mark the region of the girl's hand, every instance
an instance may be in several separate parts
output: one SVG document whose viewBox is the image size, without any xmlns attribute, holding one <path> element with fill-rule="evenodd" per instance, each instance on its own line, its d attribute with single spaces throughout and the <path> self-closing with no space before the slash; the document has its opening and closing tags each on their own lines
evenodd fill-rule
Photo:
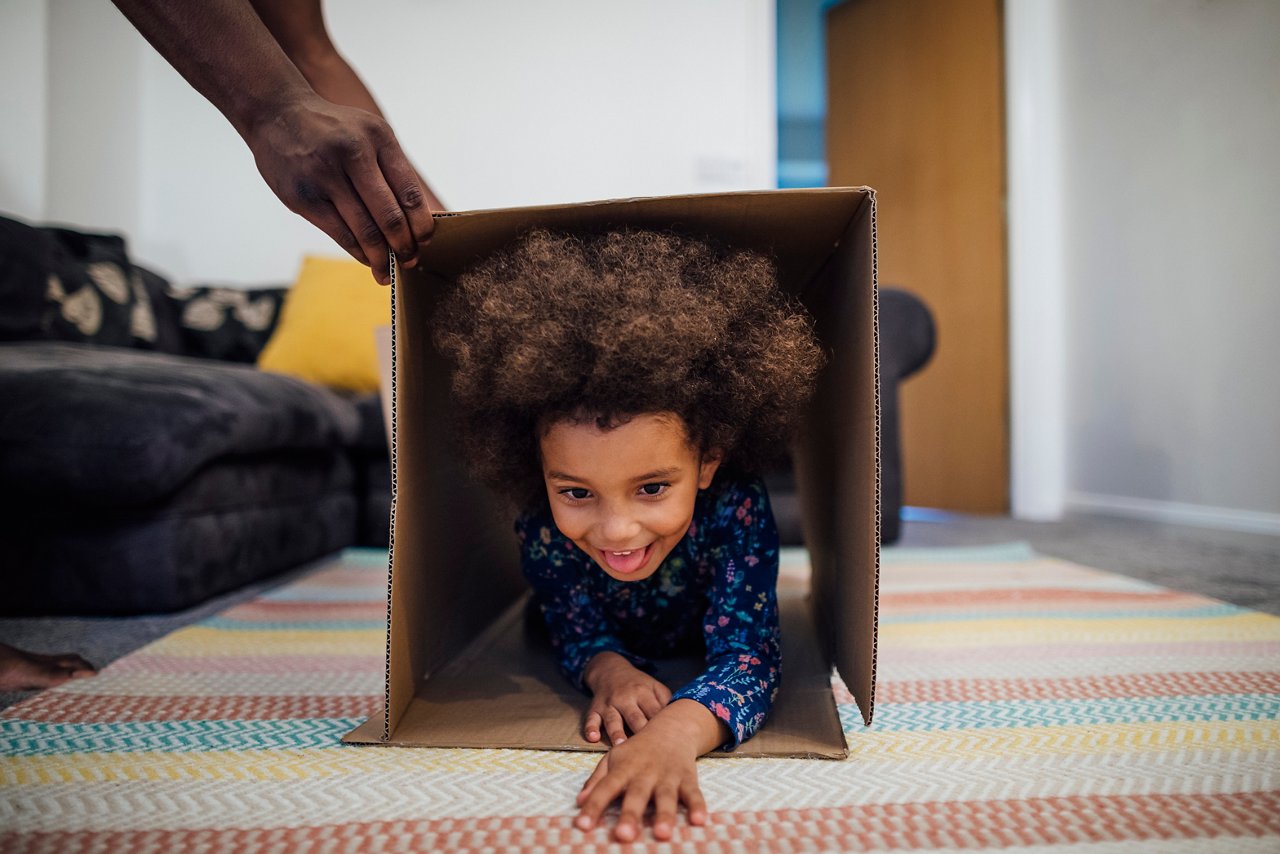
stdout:
<svg viewBox="0 0 1280 854">
<path fill-rule="evenodd" d="M 602 726 L 610 744 L 616 746 L 628 739 L 623 725 L 629 726 L 633 735 L 640 732 L 670 701 L 672 695 L 666 685 L 636 668 L 622 656 L 611 652 L 604 652 L 595 656 L 586 668 L 584 680 L 592 692 L 592 700 L 584 720 L 584 736 L 588 742 L 600 742 Z"/>
<path fill-rule="evenodd" d="M 684 803 L 691 825 L 704 825 L 708 818 L 706 804 L 697 781 L 696 760 L 708 742 L 714 747 L 717 739 L 726 734 L 706 710 L 691 701 L 681 700 L 669 707 L 668 712 L 651 720 L 642 732 L 614 747 L 600 762 L 577 797 L 580 812 L 574 823 L 579 829 L 589 830 L 595 826 L 605 808 L 617 798 L 621 798 L 621 811 L 613 836 L 622 843 L 639 839 L 642 818 L 649 804 L 654 804 L 653 833 L 657 840 L 671 840 L 676 824 L 679 804 Z"/>
</svg>

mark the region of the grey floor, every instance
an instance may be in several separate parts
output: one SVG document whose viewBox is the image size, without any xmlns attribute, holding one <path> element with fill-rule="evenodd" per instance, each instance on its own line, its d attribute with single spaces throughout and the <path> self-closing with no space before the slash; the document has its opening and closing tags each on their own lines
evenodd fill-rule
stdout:
<svg viewBox="0 0 1280 854">
<path fill-rule="evenodd" d="M 1058 523 L 1032 523 L 1003 518 L 910 511 L 898 547 L 950 547 L 1025 542 L 1041 553 L 1280 615 L 1280 536 L 1231 532 L 1089 515 L 1074 515 Z M 100 667 L 168 633 L 249 598 L 270 587 L 285 583 L 315 568 L 312 564 L 177 614 L 133 618 L 72 618 L 0 619 L 0 642 L 42 652 L 76 651 Z M 0 692 L 0 709 L 28 696 L 31 692 Z"/>
<path fill-rule="evenodd" d="M 1196 593 L 1280 616 L 1280 536 L 1182 526 L 1096 515 L 1070 515 L 1063 522 L 1047 523 L 1024 522 L 1003 517 L 986 517 L 916 511 L 906 509 L 912 520 L 906 522 L 898 545 L 915 547 L 980 545 L 1019 541 L 1029 543 L 1037 552 L 1156 583 L 1174 589 Z"/>
</svg>

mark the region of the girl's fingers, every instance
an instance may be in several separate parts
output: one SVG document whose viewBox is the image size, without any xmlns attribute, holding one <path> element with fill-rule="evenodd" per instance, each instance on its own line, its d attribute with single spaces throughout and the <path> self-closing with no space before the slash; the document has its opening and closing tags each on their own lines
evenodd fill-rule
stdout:
<svg viewBox="0 0 1280 854">
<path fill-rule="evenodd" d="M 649 718 L 653 715 L 647 713 L 638 706 L 633 706 L 625 711 L 625 714 L 627 723 L 630 727 L 633 734 L 640 732 L 648 722 Z M 655 710 L 652 714 L 657 714 Z"/>
<path fill-rule="evenodd" d="M 658 682 L 655 688 L 655 695 L 663 708 L 671 702 L 672 692 L 665 684 Z"/>
<path fill-rule="evenodd" d="M 575 821 L 575 825 L 581 830 L 589 830 L 595 826 L 604 810 L 620 793 L 624 785 L 619 774 L 612 775 L 604 774 L 600 779 L 596 781 L 582 801 L 579 814 Z"/>
<path fill-rule="evenodd" d="M 663 841 L 671 839 L 677 820 L 678 797 L 676 787 L 669 785 L 660 785 L 655 791 L 653 797 L 655 811 L 653 827 L 654 837 Z"/>
<path fill-rule="evenodd" d="M 598 782 L 608 773 L 608 753 L 597 765 L 592 773 L 585 782 L 576 799 L 577 804 L 580 805 L 588 798 Z"/>
<path fill-rule="evenodd" d="M 708 819 L 708 812 L 706 804 L 697 781 L 694 779 L 685 781 L 680 787 L 680 798 L 686 806 L 690 825 L 705 825 Z"/>
<path fill-rule="evenodd" d="M 665 707 L 667 703 L 659 698 L 656 694 L 643 697 L 640 699 L 638 704 L 648 719 L 652 719 Z"/>
<path fill-rule="evenodd" d="M 584 736 L 588 742 L 598 742 L 600 739 L 601 717 L 598 711 L 593 709 L 588 712 L 584 722 Z"/>
<path fill-rule="evenodd" d="M 642 778 L 632 780 L 623 797 L 619 818 L 614 833 L 616 839 L 621 842 L 635 841 L 639 836 L 642 816 L 650 800 L 652 793 L 651 785 Z"/>
<path fill-rule="evenodd" d="M 620 744 L 626 740 L 626 736 L 622 716 L 616 708 L 610 707 L 604 711 L 603 718 L 603 725 L 611 744 L 615 745 Z"/>
</svg>

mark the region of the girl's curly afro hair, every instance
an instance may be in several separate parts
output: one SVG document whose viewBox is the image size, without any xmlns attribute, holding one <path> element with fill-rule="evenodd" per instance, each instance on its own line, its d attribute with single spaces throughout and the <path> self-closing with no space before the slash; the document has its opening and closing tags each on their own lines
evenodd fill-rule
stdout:
<svg viewBox="0 0 1280 854">
<path fill-rule="evenodd" d="M 784 453 L 824 360 L 806 314 L 779 291 L 773 262 L 757 252 L 729 250 L 669 233 L 634 230 L 572 236 L 536 230 L 462 275 L 435 319 L 435 343 L 453 364 L 453 389 L 465 455 L 478 477 L 524 507 L 545 496 L 539 451 L 540 432 L 559 419 L 596 423 L 605 430 L 641 413 L 672 412 L 683 418 L 691 444 L 703 452 L 718 449 L 733 468 L 757 472 Z"/>
</svg>

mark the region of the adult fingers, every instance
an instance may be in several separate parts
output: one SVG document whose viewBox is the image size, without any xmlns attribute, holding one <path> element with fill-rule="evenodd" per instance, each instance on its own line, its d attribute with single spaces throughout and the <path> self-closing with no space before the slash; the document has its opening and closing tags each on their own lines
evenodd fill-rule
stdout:
<svg viewBox="0 0 1280 854">
<path fill-rule="evenodd" d="M 592 742 L 598 742 L 600 739 L 600 731 L 602 720 L 600 713 L 594 707 L 588 711 L 585 718 L 583 732 L 587 741 Z"/>
<path fill-rule="evenodd" d="M 418 242 L 411 232 L 409 217 L 380 164 L 380 149 L 352 146 L 344 162 L 346 172 L 356 195 L 370 216 L 375 230 L 368 235 L 370 243 L 375 240 L 395 251 L 398 257 L 404 259 L 407 267 L 417 262 Z M 421 191 L 414 175 L 407 179 L 411 184 L 400 189 L 407 194 L 410 188 L 417 188 L 414 197 L 416 206 L 423 206 Z M 355 235 L 365 241 L 358 230 Z M 382 146 L 388 144 L 380 140 Z"/>
<path fill-rule="evenodd" d="M 325 197 L 312 200 L 300 200 L 293 209 L 314 225 L 318 227 L 356 260 L 362 264 L 370 267 L 370 261 L 356 238 L 344 219 L 329 199 Z"/>
<path fill-rule="evenodd" d="M 678 799 L 678 791 L 676 787 L 668 785 L 660 785 L 654 791 L 653 798 L 655 809 L 653 828 L 655 838 L 659 840 L 669 840 L 673 834 L 677 819 Z"/>
<path fill-rule="evenodd" d="M 401 149 L 394 137 L 378 151 L 378 163 L 406 218 L 408 230 L 415 244 L 414 254 L 408 256 L 416 263 L 416 250 L 430 240 L 434 230 L 434 221 L 432 215 L 432 199 L 426 186 Z"/>
<path fill-rule="evenodd" d="M 626 740 L 623 718 L 617 709 L 613 707 L 609 707 L 604 711 L 603 718 L 603 724 L 611 744 L 616 745 L 621 743 Z"/>
<path fill-rule="evenodd" d="M 622 842 L 631 842 L 638 838 L 641 825 L 641 819 L 653 793 L 652 786 L 641 779 L 631 780 L 623 797 L 620 813 L 614 832 L 615 838 Z"/>
<path fill-rule="evenodd" d="M 363 202 L 349 184 L 344 192 L 333 193 L 333 205 L 347 227 L 355 238 L 376 280 L 382 284 L 389 284 L 389 248 L 383 237 L 382 230 L 370 215 Z"/>
<path fill-rule="evenodd" d="M 680 798 L 686 806 L 690 823 L 694 825 L 704 825 L 708 819 L 708 812 L 705 800 L 695 778 L 682 783 L 679 789 L 680 793 Z"/>
<path fill-rule="evenodd" d="M 660 682 L 655 685 L 654 693 L 664 708 L 669 704 L 673 695 L 669 687 Z"/>
</svg>

